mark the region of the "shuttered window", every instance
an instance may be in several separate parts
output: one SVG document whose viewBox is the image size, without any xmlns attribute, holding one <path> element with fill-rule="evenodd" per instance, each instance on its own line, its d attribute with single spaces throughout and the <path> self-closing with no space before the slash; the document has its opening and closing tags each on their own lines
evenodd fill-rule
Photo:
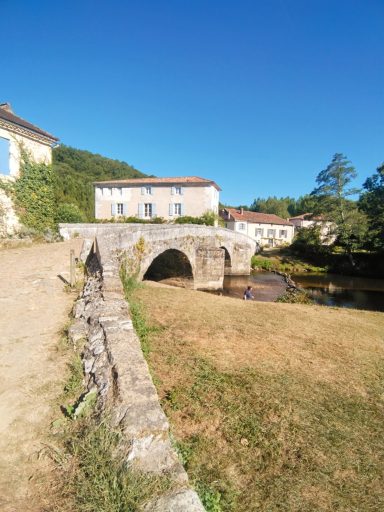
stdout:
<svg viewBox="0 0 384 512">
<path fill-rule="evenodd" d="M 10 157 L 10 141 L 7 139 L 0 137 L 0 174 L 7 175 L 11 174 L 10 173 L 9 163 Z"/>
</svg>

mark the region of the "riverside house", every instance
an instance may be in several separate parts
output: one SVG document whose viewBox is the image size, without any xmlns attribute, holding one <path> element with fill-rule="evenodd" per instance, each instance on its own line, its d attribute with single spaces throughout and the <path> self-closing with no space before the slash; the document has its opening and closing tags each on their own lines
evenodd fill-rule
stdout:
<svg viewBox="0 0 384 512">
<path fill-rule="evenodd" d="M 95 196 L 95 219 L 102 219 L 116 218 L 121 216 L 130 217 L 135 217 L 149 220 L 156 217 L 161 217 L 170 221 L 182 216 L 189 216 L 198 217 L 207 212 L 218 213 L 219 196 L 220 188 L 214 181 L 199 177 L 186 177 L 142 178 L 94 182 Z"/>
<path fill-rule="evenodd" d="M 291 222 L 276 215 L 249 211 L 245 211 L 242 207 L 238 210 L 233 208 L 226 208 L 220 211 L 220 217 L 224 220 L 226 228 L 245 234 L 257 241 L 260 246 L 265 246 L 274 247 L 286 244 L 291 244 L 294 234 L 294 227 Z"/>
<path fill-rule="evenodd" d="M 15 178 L 19 175 L 21 155 L 21 146 L 27 151 L 35 162 L 50 164 L 52 160 L 52 147 L 57 143 L 58 139 L 52 135 L 14 114 L 9 103 L 2 103 L 0 106 L 0 175 Z"/>
<path fill-rule="evenodd" d="M 334 242 L 336 237 L 335 234 L 335 224 L 331 222 L 326 220 L 321 216 L 315 216 L 311 213 L 306 213 L 301 215 L 290 218 L 289 221 L 294 225 L 295 229 L 295 235 L 301 228 L 308 228 L 314 226 L 319 226 L 320 230 L 320 238 L 323 245 L 328 245 Z"/>
</svg>

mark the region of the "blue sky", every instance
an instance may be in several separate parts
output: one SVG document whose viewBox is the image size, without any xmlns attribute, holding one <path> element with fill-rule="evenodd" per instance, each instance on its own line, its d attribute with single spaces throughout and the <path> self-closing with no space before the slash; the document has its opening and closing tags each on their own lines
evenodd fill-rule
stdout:
<svg viewBox="0 0 384 512">
<path fill-rule="evenodd" d="M 358 170 L 358 187 L 384 159 L 384 0 L 221 0 L 93 1 L 0 0 L 2 27 L 0 34 L 2 53 L 0 101 L 9 101 L 17 114 L 58 136 L 62 143 L 126 161 L 144 172 L 161 176 L 196 175 L 213 179 L 222 187 L 221 200 L 228 204 L 249 204 L 258 196 L 299 196 L 314 189 L 316 175 L 329 163 L 335 152 L 345 153 Z"/>
</svg>

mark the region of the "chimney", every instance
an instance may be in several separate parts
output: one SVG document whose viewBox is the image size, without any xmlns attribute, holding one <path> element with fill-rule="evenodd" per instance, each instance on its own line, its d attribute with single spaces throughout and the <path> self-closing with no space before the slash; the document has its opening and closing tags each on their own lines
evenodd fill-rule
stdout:
<svg viewBox="0 0 384 512">
<path fill-rule="evenodd" d="M 11 107 L 11 104 L 9 103 L 2 103 L 1 105 L 0 103 L 0 108 L 1 108 L 6 111 L 12 113 L 13 113 L 13 111 Z"/>
<path fill-rule="evenodd" d="M 244 211 L 243 207 L 241 207 L 240 210 L 240 214 L 243 215 Z"/>
</svg>

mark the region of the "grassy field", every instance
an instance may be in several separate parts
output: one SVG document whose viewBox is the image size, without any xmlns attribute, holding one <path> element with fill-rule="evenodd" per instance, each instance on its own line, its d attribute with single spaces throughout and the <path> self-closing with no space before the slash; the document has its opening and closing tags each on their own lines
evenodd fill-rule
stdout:
<svg viewBox="0 0 384 512">
<path fill-rule="evenodd" d="M 142 303 L 142 308 L 135 305 L 149 363 L 164 408 L 170 420 L 176 445 L 192 481 L 209 512 L 232 511 L 309 511 L 384 511 L 384 401 L 384 314 L 304 305 L 248 302 L 182 289 L 147 285 L 133 291 L 132 301 Z"/>
</svg>

